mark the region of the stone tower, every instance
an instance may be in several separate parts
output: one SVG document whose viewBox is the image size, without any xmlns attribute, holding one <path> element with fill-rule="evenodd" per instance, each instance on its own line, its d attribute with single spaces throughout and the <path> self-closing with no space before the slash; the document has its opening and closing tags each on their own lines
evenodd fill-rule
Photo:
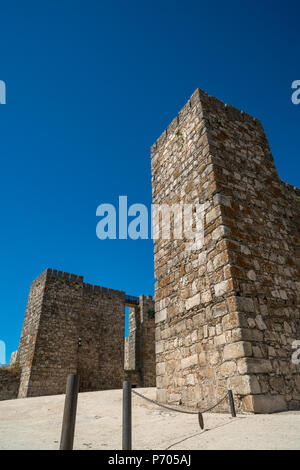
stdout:
<svg viewBox="0 0 300 470">
<path fill-rule="evenodd" d="M 300 204 L 300 191 L 282 182 L 279 178 L 262 125 L 258 120 L 224 103 L 200 90 L 196 90 L 189 101 L 151 149 L 153 197 L 153 204 L 200 204 L 204 213 L 202 240 L 196 240 L 192 247 L 187 239 L 168 239 L 158 238 L 155 242 L 155 279 L 157 397 L 159 401 L 198 406 L 202 409 L 217 402 L 229 388 L 234 392 L 239 410 L 254 412 L 268 412 L 300 406 L 300 366 L 292 362 L 293 342 L 300 339 Z M 228 404 L 223 403 L 218 410 L 228 409 Z"/>
<path fill-rule="evenodd" d="M 83 277 L 50 269 L 48 269 L 32 282 L 16 361 L 20 363 L 21 375 L 18 397 L 49 395 L 64 393 L 68 374 L 77 373 L 80 377 L 80 391 L 88 391 L 121 388 L 123 380 L 128 378 L 124 366 L 125 306 L 135 307 L 144 313 L 145 305 L 154 308 L 151 296 L 138 298 L 126 296 L 125 292 L 84 283 Z M 144 322 L 145 338 L 140 339 L 140 352 L 138 369 L 131 372 L 140 378 L 136 385 L 143 386 L 143 382 L 155 384 L 154 323 L 152 319 L 152 324 Z M 153 343 L 149 353 L 149 341 Z M 146 368 L 142 368 L 145 362 Z"/>
</svg>

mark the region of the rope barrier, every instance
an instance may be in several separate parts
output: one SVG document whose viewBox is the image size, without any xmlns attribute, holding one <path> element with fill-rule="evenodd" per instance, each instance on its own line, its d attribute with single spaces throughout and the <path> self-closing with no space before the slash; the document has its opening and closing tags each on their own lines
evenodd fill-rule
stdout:
<svg viewBox="0 0 300 470">
<path fill-rule="evenodd" d="M 202 414 L 207 412 L 211 410 L 217 406 L 228 396 L 228 392 L 214 405 L 212 407 L 208 408 L 203 411 L 191 411 L 181 410 L 164 405 L 141 394 L 132 389 L 132 393 L 160 407 L 173 411 L 188 414 L 197 414 L 197 416 L 200 412 Z"/>
<path fill-rule="evenodd" d="M 172 411 L 181 413 L 188 414 L 198 415 L 198 419 L 199 425 L 202 430 L 204 429 L 203 413 L 205 413 L 215 408 L 228 396 L 229 400 L 230 409 L 232 417 L 236 417 L 235 407 L 234 402 L 232 390 L 228 390 L 227 392 L 217 403 L 201 412 L 199 411 L 189 411 L 177 409 L 160 403 L 147 397 L 136 391 L 132 389 L 130 382 L 124 380 L 123 385 L 123 407 L 122 430 L 122 450 L 131 450 L 131 437 L 132 433 L 131 412 L 132 405 L 131 400 L 132 393 L 141 398 L 159 407 Z"/>
</svg>

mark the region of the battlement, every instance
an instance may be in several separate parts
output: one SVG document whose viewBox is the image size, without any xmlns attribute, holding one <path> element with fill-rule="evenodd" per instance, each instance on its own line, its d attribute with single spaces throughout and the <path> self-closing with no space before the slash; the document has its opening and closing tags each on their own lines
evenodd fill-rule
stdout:
<svg viewBox="0 0 300 470">
<path fill-rule="evenodd" d="M 48 276 L 54 279 L 64 279 L 64 280 L 78 283 L 79 282 L 83 282 L 83 276 L 78 275 L 71 273 L 61 271 L 54 269 L 49 268 L 45 271 L 47 271 Z"/>
<path fill-rule="evenodd" d="M 120 295 L 124 296 L 125 295 L 124 291 L 120 291 L 115 289 L 108 288 L 97 285 L 93 285 L 88 283 L 83 283 L 84 292 L 87 293 L 95 294 L 95 295 L 99 294 L 110 295 Z"/>
<path fill-rule="evenodd" d="M 124 296 L 125 292 L 119 290 L 105 287 L 84 282 L 84 276 L 62 271 L 55 269 L 47 268 L 32 282 L 32 286 L 44 281 L 45 283 L 46 279 L 54 281 L 63 281 L 71 285 L 80 285 L 83 289 L 85 293 L 97 294 L 114 295 L 120 295 Z"/>
</svg>

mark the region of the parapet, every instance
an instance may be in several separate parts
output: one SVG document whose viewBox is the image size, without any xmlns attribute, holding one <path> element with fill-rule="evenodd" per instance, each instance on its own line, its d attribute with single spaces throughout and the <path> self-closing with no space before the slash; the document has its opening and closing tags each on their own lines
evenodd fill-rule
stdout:
<svg viewBox="0 0 300 470">
<path fill-rule="evenodd" d="M 48 268 L 47 271 L 48 276 L 53 279 L 64 279 L 64 280 L 78 283 L 79 282 L 83 282 L 83 276 L 81 276 L 67 272 L 59 271 L 55 269 Z"/>
<path fill-rule="evenodd" d="M 96 294 L 102 294 L 110 296 L 111 295 L 120 295 L 124 296 L 126 294 L 122 291 L 121 291 L 114 289 L 103 287 L 98 285 L 94 285 L 87 283 L 83 283 L 84 294 L 85 293 L 98 295 Z"/>
<path fill-rule="evenodd" d="M 124 296 L 125 292 L 118 290 L 105 287 L 84 282 L 84 277 L 80 275 L 75 274 L 58 270 L 57 269 L 47 268 L 32 282 L 32 287 L 42 282 L 51 281 L 62 281 L 70 285 L 78 285 L 82 286 L 84 294 L 102 294 L 110 296 L 111 295 L 119 295 Z"/>
</svg>

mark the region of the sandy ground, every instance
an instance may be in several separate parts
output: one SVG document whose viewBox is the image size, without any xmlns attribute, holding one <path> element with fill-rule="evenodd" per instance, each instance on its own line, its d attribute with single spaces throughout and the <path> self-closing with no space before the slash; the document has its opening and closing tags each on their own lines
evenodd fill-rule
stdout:
<svg viewBox="0 0 300 470">
<path fill-rule="evenodd" d="M 226 414 L 204 413 L 205 430 L 199 428 L 197 416 L 171 412 L 162 409 L 137 397 L 133 397 L 133 437 L 133 449 L 176 450 L 209 449 L 300 449 L 300 412 L 288 412 L 269 415 L 240 415 L 234 418 Z M 65 395 L 59 395 L 6 401 L 0 401 L 0 449 L 59 449 L 59 444 Z M 107 391 L 83 393 L 79 394 L 74 449 L 98 449 L 121 450 L 122 390 Z M 155 398 L 155 388 L 137 390 L 151 398 Z"/>
</svg>

